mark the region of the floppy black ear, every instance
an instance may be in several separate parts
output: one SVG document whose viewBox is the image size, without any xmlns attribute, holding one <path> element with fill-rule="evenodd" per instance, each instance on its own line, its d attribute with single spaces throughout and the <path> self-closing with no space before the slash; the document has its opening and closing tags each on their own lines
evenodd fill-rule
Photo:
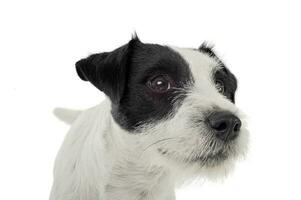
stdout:
<svg viewBox="0 0 301 200">
<path fill-rule="evenodd" d="M 79 76 L 82 80 L 91 82 L 94 86 L 105 93 L 111 100 L 113 104 L 118 104 L 123 94 L 126 83 L 128 67 L 130 60 L 131 55 L 133 51 L 134 44 L 140 40 L 136 37 L 127 44 L 111 52 L 107 52 L 96 54 L 91 55 L 84 59 L 79 60 L 76 64 L 76 70 Z"/>
</svg>

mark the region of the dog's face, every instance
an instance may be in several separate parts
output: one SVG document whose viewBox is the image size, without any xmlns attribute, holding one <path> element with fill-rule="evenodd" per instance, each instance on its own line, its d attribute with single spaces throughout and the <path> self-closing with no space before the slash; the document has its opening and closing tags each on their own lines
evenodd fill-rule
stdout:
<svg viewBox="0 0 301 200">
<path fill-rule="evenodd" d="M 151 44 L 144 44 L 134 37 L 129 43 L 111 52 L 96 54 L 90 56 L 77 62 L 76 66 L 78 74 L 83 80 L 89 81 L 108 96 L 112 103 L 112 115 L 116 123 L 129 134 L 136 135 L 137 140 L 141 139 L 143 151 L 152 151 L 168 161 L 180 164 L 213 168 L 233 159 L 244 153 L 247 139 L 247 132 L 240 113 L 235 104 L 235 93 L 237 86 L 236 78 L 224 65 L 210 48 L 204 45 L 197 49 L 184 49 Z"/>
</svg>

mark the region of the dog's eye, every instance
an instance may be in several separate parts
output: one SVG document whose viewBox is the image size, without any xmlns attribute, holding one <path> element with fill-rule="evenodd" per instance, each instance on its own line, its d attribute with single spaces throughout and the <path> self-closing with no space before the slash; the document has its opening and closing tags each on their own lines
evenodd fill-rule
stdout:
<svg viewBox="0 0 301 200">
<path fill-rule="evenodd" d="M 225 90 L 225 86 L 223 82 L 224 81 L 218 80 L 216 80 L 215 83 L 217 89 L 219 93 L 224 94 Z"/>
<path fill-rule="evenodd" d="M 150 79 L 147 83 L 148 87 L 153 91 L 157 93 L 162 93 L 166 92 L 170 89 L 171 85 L 171 83 L 170 78 L 166 75 L 161 75 L 154 77 Z"/>
</svg>

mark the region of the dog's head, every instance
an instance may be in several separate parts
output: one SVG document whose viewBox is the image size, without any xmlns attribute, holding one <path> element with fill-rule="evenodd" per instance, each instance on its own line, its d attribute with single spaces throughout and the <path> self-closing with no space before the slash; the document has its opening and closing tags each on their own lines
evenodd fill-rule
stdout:
<svg viewBox="0 0 301 200">
<path fill-rule="evenodd" d="M 76 63 L 77 72 L 81 79 L 90 82 L 109 97 L 112 107 L 111 113 L 116 123 L 129 134 L 136 135 L 142 138 L 144 151 L 153 151 L 161 158 L 169 162 L 211 169 L 233 160 L 243 154 L 248 136 L 241 114 L 235 104 L 235 92 L 238 84 L 235 77 L 216 55 L 210 47 L 203 45 L 198 49 L 186 49 L 143 43 L 135 36 L 129 43 L 111 52 L 94 54 Z"/>
</svg>

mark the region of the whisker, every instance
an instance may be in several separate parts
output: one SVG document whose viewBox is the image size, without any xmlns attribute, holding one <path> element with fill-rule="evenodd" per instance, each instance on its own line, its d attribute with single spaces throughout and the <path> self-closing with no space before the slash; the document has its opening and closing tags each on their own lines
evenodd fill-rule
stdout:
<svg viewBox="0 0 301 200">
<path fill-rule="evenodd" d="M 152 147 L 152 146 L 165 141 L 175 139 L 179 139 L 179 137 L 172 137 L 170 138 L 165 138 L 157 141 L 147 146 L 143 151 L 144 152 L 151 147 Z"/>
</svg>

